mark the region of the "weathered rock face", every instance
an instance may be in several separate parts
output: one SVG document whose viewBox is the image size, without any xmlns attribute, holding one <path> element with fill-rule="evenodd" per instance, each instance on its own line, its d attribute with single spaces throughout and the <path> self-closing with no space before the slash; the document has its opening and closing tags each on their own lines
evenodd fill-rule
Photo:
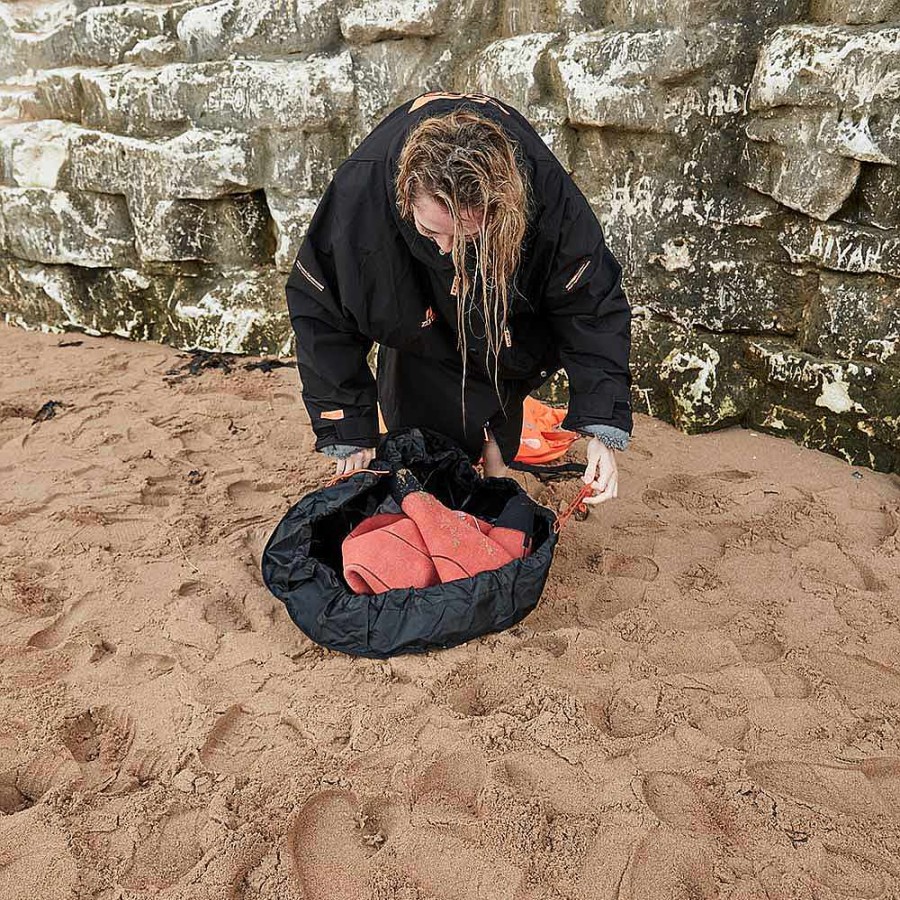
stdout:
<svg viewBox="0 0 900 900">
<path fill-rule="evenodd" d="M 74 328 L 211 349 L 274 353 L 291 352 L 283 284 L 316 205 L 340 161 L 389 110 L 427 89 L 479 90 L 496 96 L 524 112 L 588 197 L 624 272 L 633 311 L 634 406 L 691 432 L 739 424 L 789 436 L 857 463 L 900 472 L 900 0 L 290 0 L 183 0 L 140 4 L 78 0 L 0 6 L 0 312 L 28 327 Z M 555 379 L 548 395 L 564 400 L 565 378 Z"/>
</svg>

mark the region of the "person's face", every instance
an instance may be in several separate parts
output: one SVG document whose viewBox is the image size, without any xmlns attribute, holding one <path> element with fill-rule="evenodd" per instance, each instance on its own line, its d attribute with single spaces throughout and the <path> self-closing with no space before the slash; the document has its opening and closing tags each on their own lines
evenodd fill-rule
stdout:
<svg viewBox="0 0 900 900">
<path fill-rule="evenodd" d="M 443 253 L 451 252 L 454 233 L 454 219 L 444 204 L 429 196 L 422 196 L 413 203 L 413 215 L 417 230 L 425 237 L 435 242 Z M 483 208 L 467 208 L 461 211 L 460 224 L 467 238 L 478 233 L 483 217 Z"/>
</svg>

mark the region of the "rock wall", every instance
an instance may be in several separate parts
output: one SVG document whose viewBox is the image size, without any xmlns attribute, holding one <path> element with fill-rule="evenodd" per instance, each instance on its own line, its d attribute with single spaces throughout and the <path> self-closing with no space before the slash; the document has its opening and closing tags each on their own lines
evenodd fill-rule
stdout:
<svg viewBox="0 0 900 900">
<path fill-rule="evenodd" d="M 634 311 L 635 407 L 693 432 L 739 423 L 785 435 L 876 469 L 900 471 L 900 0 L 244 0 L 125 3 L 83 1 L 44 3 L 0 3 L 0 306 L 9 321 L 33 327 L 73 327 L 214 350 L 290 353 L 283 285 L 306 225 L 335 167 L 378 120 L 397 104 L 428 89 L 480 90 L 508 101 L 528 116 L 592 202 L 625 275 Z"/>
</svg>

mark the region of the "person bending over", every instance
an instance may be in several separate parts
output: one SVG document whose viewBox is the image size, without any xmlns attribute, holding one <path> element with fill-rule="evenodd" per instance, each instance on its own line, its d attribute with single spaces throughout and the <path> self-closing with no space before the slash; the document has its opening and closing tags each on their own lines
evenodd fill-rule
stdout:
<svg viewBox="0 0 900 900">
<path fill-rule="evenodd" d="M 367 467 L 379 438 L 378 405 L 388 428 L 427 427 L 453 438 L 475 462 L 482 457 L 486 476 L 503 476 L 519 449 L 525 397 L 563 368 L 569 379 L 569 407 L 562 427 L 589 436 L 584 480 L 594 488 L 588 503 L 601 503 L 618 495 L 616 451 L 627 448 L 632 431 L 629 364 L 631 311 L 622 286 L 622 269 L 607 246 L 599 222 L 580 190 L 524 116 L 511 106 L 487 95 L 432 92 L 408 101 L 386 116 L 337 169 L 311 220 L 286 285 L 287 302 L 295 335 L 303 399 L 316 435 L 315 449 L 336 458 L 336 475 Z M 377 375 L 373 376 L 366 358 L 377 341 Z"/>
</svg>

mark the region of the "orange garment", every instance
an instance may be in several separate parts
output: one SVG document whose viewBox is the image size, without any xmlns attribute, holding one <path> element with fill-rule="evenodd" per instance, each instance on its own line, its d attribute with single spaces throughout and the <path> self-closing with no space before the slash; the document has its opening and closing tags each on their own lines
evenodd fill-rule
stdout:
<svg viewBox="0 0 900 900">
<path fill-rule="evenodd" d="M 569 448 L 580 436 L 576 433 L 563 430 L 558 427 L 566 415 L 566 409 L 555 409 L 528 395 L 524 401 L 522 434 L 519 451 L 514 460 L 531 464 L 541 464 L 553 461 L 563 456 Z"/>
<path fill-rule="evenodd" d="M 366 519 L 345 538 L 342 547 L 344 577 L 351 589 L 358 594 L 372 594 L 395 588 L 427 587 L 467 577 L 496 568 L 528 554 L 526 534 L 516 528 L 491 524 L 465 512 L 449 509 L 425 491 L 415 489 L 401 500 L 402 514 L 379 514 Z"/>
</svg>

